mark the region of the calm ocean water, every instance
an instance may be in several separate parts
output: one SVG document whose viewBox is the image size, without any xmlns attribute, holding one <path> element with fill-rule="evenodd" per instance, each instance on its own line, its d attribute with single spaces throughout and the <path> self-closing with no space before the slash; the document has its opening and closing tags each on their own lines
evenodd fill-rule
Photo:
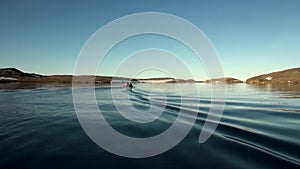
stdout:
<svg viewBox="0 0 300 169">
<path fill-rule="evenodd" d="M 72 90 L 70 86 L 50 85 L 16 85 L 0 84 L 0 168 L 99 168 L 188 168 L 300 168 L 300 86 L 256 86 L 243 84 L 227 85 L 227 93 L 226 106 L 220 123 L 215 132 L 205 143 L 199 145 L 198 138 L 205 121 L 210 104 L 210 84 L 198 84 L 200 91 L 199 109 L 187 109 L 198 114 L 196 122 L 187 136 L 171 150 L 157 156 L 140 159 L 126 158 L 109 153 L 98 146 L 89 138 L 80 125 L 74 109 L 72 97 Z M 117 87 L 112 89 L 120 97 L 130 97 L 132 105 L 143 113 L 150 105 L 149 95 L 153 89 L 159 89 L 166 94 L 167 102 L 163 114 L 156 120 L 150 123 L 143 124 L 130 121 L 120 115 L 113 104 L 110 86 L 99 86 L 95 89 L 97 101 L 100 109 L 112 127 L 123 134 L 134 137 L 149 137 L 161 133 L 173 124 L 180 109 L 180 99 L 190 99 L 189 94 L 194 91 L 184 90 L 180 96 L 175 84 L 138 84 L 130 91 Z M 161 95 L 152 95 L 154 99 L 159 100 Z M 188 88 L 188 84 L 179 84 Z"/>
</svg>

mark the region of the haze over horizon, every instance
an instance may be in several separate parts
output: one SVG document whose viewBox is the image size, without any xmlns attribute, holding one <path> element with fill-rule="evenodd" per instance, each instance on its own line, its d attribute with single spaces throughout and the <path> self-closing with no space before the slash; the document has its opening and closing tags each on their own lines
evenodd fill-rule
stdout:
<svg viewBox="0 0 300 169">
<path fill-rule="evenodd" d="M 4 0 L 0 2 L 0 18 L 1 22 L 0 33 L 0 46 L 1 68 L 14 67 L 23 71 L 47 75 L 58 74 L 73 74 L 75 64 L 80 51 L 83 46 L 92 34 L 106 24 L 123 16 L 139 12 L 158 12 L 167 13 L 181 17 L 194 24 L 206 35 L 217 50 L 225 75 L 243 80 L 261 74 L 292 68 L 299 67 L 300 59 L 299 55 L 300 33 L 300 1 L 294 0 L 282 1 L 278 0 L 270 1 L 240 1 L 236 0 L 222 1 L 142 1 L 94 1 L 87 3 L 83 1 L 42 1 L 33 1 L 29 2 Z M 98 74 L 108 76 L 112 75 L 115 67 L 119 64 L 122 59 L 133 52 L 145 48 L 159 48 L 170 50 L 184 60 L 191 70 L 198 74 L 195 80 L 203 80 L 208 79 L 205 69 L 191 58 L 193 54 L 178 42 L 161 36 L 148 35 L 139 37 L 133 37 L 119 44 L 109 52 L 100 66 Z M 157 71 L 148 71 L 139 76 L 152 77 L 162 76 L 165 74 Z M 178 71 L 178 78 L 190 79 Z M 123 72 L 122 76 L 126 76 L 126 72 Z"/>
</svg>

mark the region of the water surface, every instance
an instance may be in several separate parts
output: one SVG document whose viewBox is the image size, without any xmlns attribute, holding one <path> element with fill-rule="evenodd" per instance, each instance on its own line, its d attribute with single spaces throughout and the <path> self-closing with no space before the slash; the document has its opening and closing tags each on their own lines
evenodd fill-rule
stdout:
<svg viewBox="0 0 300 169">
<path fill-rule="evenodd" d="M 219 125 L 213 135 L 204 144 L 199 144 L 198 138 L 206 118 L 211 103 L 210 96 L 210 84 L 197 84 L 200 90 L 200 97 L 198 105 L 181 105 L 181 99 L 188 100 L 194 98 L 189 96 L 193 91 L 188 90 L 188 84 L 178 84 L 184 86 L 185 90 L 180 93 L 176 84 L 138 84 L 130 91 L 115 85 L 113 89 L 109 86 L 97 86 L 95 90 L 98 104 L 106 119 L 115 130 L 132 137 L 149 137 L 161 133 L 170 127 L 176 118 L 181 108 L 197 114 L 196 122 L 187 136 L 174 148 L 160 155 L 142 159 L 134 159 L 117 156 L 104 150 L 94 143 L 81 128 L 74 109 L 72 97 L 72 88 L 68 85 L 40 85 L 0 84 L 0 168 L 173 168 L 300 168 L 300 87 L 291 85 L 281 86 L 268 85 L 264 86 L 257 86 L 241 84 L 227 86 L 227 96 L 225 109 Z M 164 111 L 158 119 L 149 123 L 137 123 L 127 120 L 117 111 L 111 96 L 112 89 L 119 96 L 117 102 L 121 105 L 123 97 L 130 97 L 130 104 L 122 106 L 131 106 L 143 113 L 149 108 L 151 100 L 162 101 L 166 103 Z M 164 92 L 164 97 L 152 92 L 158 89 Z"/>
</svg>

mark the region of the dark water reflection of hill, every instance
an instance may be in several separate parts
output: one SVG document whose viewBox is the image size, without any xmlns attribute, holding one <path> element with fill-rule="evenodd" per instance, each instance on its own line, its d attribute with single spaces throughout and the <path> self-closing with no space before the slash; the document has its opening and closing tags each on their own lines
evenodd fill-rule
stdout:
<svg viewBox="0 0 300 169">
<path fill-rule="evenodd" d="M 3 89 L 13 90 L 16 89 L 29 89 L 46 88 L 68 88 L 72 87 L 72 83 L 0 83 L 0 90 Z M 109 86 L 112 84 L 107 83 L 104 83 L 100 84 L 95 84 L 95 87 Z M 122 84 L 119 84 L 119 86 L 122 86 Z"/>
<path fill-rule="evenodd" d="M 256 90 L 278 93 L 290 94 L 292 98 L 300 98 L 300 84 L 266 84 L 262 85 L 248 84 L 247 86 Z M 64 88 L 65 87 L 72 87 L 72 83 L 20 83 L 16 82 L 18 83 L 0 83 L 0 89 L 11 89 L 9 90 L 18 89 L 26 89 L 45 88 L 60 87 Z M 95 84 L 95 88 L 96 87 L 110 86 L 112 84 L 106 83 L 102 83 L 104 84 Z M 122 84 L 116 84 L 118 85 L 117 86 L 122 87 Z M 116 86 L 117 85 L 113 85 L 114 86 Z M 227 86 L 230 87 L 230 86 L 231 85 Z"/>
<path fill-rule="evenodd" d="M 0 89 L 12 89 L 10 90 L 17 89 L 28 89 L 43 88 L 60 87 L 70 87 L 73 85 L 69 83 L 0 83 Z"/>
<path fill-rule="evenodd" d="M 264 90 L 269 92 L 273 92 L 279 94 L 281 93 L 282 95 L 282 97 L 289 98 L 300 98 L 300 85 L 298 84 L 267 84 L 263 85 L 249 85 L 252 86 L 252 87 L 260 90 Z"/>
</svg>

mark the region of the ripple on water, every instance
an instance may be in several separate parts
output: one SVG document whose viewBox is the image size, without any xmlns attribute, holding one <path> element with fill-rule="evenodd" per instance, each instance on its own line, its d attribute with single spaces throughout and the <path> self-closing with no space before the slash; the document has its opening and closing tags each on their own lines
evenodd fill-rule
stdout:
<svg viewBox="0 0 300 169">
<path fill-rule="evenodd" d="M 260 87 L 245 85 L 235 85 L 229 86 L 225 109 L 216 131 L 208 141 L 202 144 L 198 144 L 198 138 L 209 111 L 212 102 L 209 93 L 209 86 L 205 84 L 200 84 L 200 98 L 189 95 L 191 91 L 184 90 L 181 96 L 177 90 L 172 91 L 172 84 L 161 85 L 161 89 L 167 89 L 164 95 L 151 91 L 160 85 L 149 85 L 145 88 L 136 84 L 132 90 L 125 90 L 121 88 L 105 86 L 98 86 L 95 90 L 96 97 L 99 108 L 112 127 L 125 135 L 137 137 L 150 137 L 161 133 L 170 127 L 176 119 L 181 110 L 185 112 L 183 123 L 191 118 L 193 114 L 198 114 L 194 126 L 184 140 L 172 149 L 161 155 L 145 159 L 132 159 L 120 157 L 109 153 L 97 146 L 84 132 L 79 123 L 73 106 L 71 88 L 59 86 L 52 87 L 48 86 L 34 88 L 0 90 L 0 168 L 81 168 L 85 167 L 92 168 L 119 168 L 123 167 L 130 168 L 222 168 L 300 168 L 300 106 L 298 97 L 289 91 L 283 91 L 271 90 Z M 122 116 L 117 110 L 115 104 L 119 104 L 123 107 L 129 109 L 134 108 L 141 113 L 152 113 L 147 111 L 152 105 L 153 111 L 160 110 L 164 106 L 163 113 L 155 120 L 146 124 L 132 122 Z M 111 95 L 112 89 L 116 97 L 114 101 Z M 129 98 L 130 102 L 124 102 L 124 98 Z M 84 93 L 86 89 L 79 89 Z"/>
</svg>

